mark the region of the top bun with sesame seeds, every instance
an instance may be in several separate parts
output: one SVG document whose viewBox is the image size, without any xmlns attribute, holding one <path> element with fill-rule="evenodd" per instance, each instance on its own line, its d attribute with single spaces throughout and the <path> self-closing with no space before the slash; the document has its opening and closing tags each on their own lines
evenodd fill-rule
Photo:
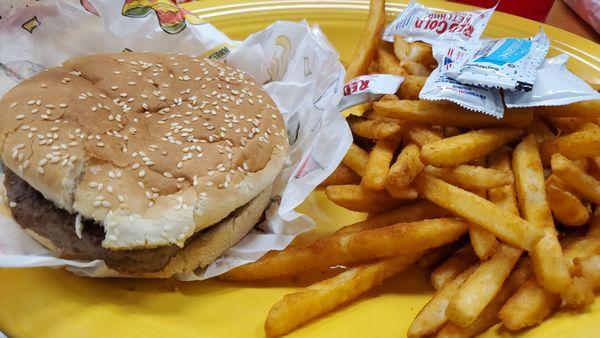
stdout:
<svg viewBox="0 0 600 338">
<path fill-rule="evenodd" d="M 5 95 L 0 102 L 0 149 L 4 165 L 61 209 L 102 225 L 105 233 L 101 247 L 110 250 L 132 250 L 174 246 L 183 247 L 197 233 L 218 223 L 268 189 L 281 170 L 288 150 L 288 142 L 283 118 L 271 99 L 251 77 L 218 61 L 183 55 L 148 53 L 120 53 L 78 57 L 66 61 L 62 66 L 49 69 L 19 84 Z"/>
</svg>

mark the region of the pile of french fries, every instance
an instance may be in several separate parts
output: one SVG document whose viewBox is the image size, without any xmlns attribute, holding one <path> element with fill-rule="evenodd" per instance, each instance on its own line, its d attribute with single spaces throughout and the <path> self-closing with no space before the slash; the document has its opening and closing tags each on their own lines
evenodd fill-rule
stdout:
<svg viewBox="0 0 600 338">
<path fill-rule="evenodd" d="M 431 283 L 437 292 L 415 317 L 407 333 L 407 337 L 474 337 L 500 322 L 509 330 L 518 330 L 537 325 L 559 309 L 584 309 L 594 302 L 594 292 L 600 285 L 600 101 L 581 102 L 566 106 L 529 109 L 508 109 L 500 120 L 447 103 L 417 100 L 419 92 L 435 64 L 429 44 L 407 43 L 399 35 L 393 45 L 379 41 L 385 17 L 383 0 L 372 0 L 368 22 L 356 53 L 348 66 L 347 80 L 369 72 L 401 75 L 406 78 L 396 95 L 386 95 L 377 102 L 362 105 L 363 116 L 348 116 L 348 122 L 356 139 L 342 163 L 322 185 L 330 201 L 350 210 L 369 213 L 367 220 L 345 226 L 334 234 L 306 244 L 294 244 L 282 251 L 271 252 L 256 262 L 237 268 L 221 277 L 228 280 L 254 281 L 318 271 L 341 265 L 349 268 L 332 277 L 287 295 L 273 306 L 266 319 L 265 330 L 268 336 L 280 336 L 337 307 L 352 300 L 413 264 L 432 270 Z"/>
</svg>

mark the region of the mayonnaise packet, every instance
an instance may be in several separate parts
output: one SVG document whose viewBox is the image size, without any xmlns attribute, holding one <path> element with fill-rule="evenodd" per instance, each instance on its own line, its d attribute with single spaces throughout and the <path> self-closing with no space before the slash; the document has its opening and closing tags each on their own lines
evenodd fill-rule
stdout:
<svg viewBox="0 0 600 338">
<path fill-rule="evenodd" d="M 433 45 L 441 43 L 448 45 L 464 45 L 468 42 L 479 39 L 496 7 L 485 9 L 469 11 L 453 12 L 443 12 L 435 11 L 415 1 L 411 1 L 401 14 L 396 17 L 393 22 L 388 25 L 384 31 L 382 39 L 393 43 L 395 35 L 401 35 L 407 42 L 422 41 Z"/>
<path fill-rule="evenodd" d="M 541 28 L 539 33 L 531 38 L 516 38 L 482 39 L 472 43 L 463 57 L 457 60 L 447 75 L 462 83 L 493 88 L 500 88 L 512 91 L 531 91 L 536 78 L 536 70 L 543 61 L 550 44 L 547 36 Z"/>
<path fill-rule="evenodd" d="M 344 95 L 339 104 L 338 107 L 340 111 L 364 103 L 374 101 L 386 94 L 392 94 L 396 93 L 399 87 L 404 80 L 404 77 L 388 74 L 372 74 L 370 75 L 363 75 L 350 80 L 344 87 Z"/>
<path fill-rule="evenodd" d="M 452 64 L 464 54 L 465 50 L 459 47 L 455 48 L 451 47 L 439 46 L 433 45 L 433 54 L 438 63 L 438 67 L 433 71 L 425 83 L 423 88 L 419 94 L 419 98 L 432 101 L 445 100 L 455 103 L 467 109 L 484 113 L 501 119 L 503 115 L 503 107 L 502 98 L 499 89 L 486 88 L 463 84 L 447 76 L 446 72 L 451 68 Z"/>
<path fill-rule="evenodd" d="M 568 55 L 562 53 L 561 55 L 551 58 L 545 60 L 536 72 L 536 81 L 531 91 L 527 92 L 504 92 L 504 101 L 508 108 L 516 107 L 553 106 L 564 105 L 586 100 L 600 99 L 600 94 L 591 87 L 583 80 L 575 75 L 566 68 L 566 63 L 568 59 Z"/>
</svg>

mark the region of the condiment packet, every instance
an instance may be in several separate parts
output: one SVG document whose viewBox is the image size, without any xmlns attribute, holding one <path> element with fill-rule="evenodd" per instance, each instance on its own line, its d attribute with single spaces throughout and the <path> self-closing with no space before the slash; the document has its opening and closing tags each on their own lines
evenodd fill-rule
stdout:
<svg viewBox="0 0 600 338">
<path fill-rule="evenodd" d="M 482 39 L 472 43 L 463 57 L 457 60 L 447 75 L 462 83 L 514 91 L 531 91 L 536 78 L 536 70 L 543 61 L 548 51 L 550 43 L 546 34 L 541 28 L 539 33 L 531 38 L 516 38 Z"/>
<path fill-rule="evenodd" d="M 451 12 L 438 12 L 412 0 L 402 13 L 395 18 L 393 22 L 388 25 L 384 31 L 382 39 L 393 43 L 395 35 L 402 35 L 407 42 L 422 41 L 433 45 L 441 43 L 448 45 L 464 45 L 469 42 L 479 39 L 497 5 L 491 8 L 471 11 Z"/>
<path fill-rule="evenodd" d="M 355 78 L 348 82 L 344 87 L 344 96 L 341 100 L 338 106 L 340 111 L 363 103 L 375 101 L 386 94 L 392 94 L 396 93 L 399 87 L 404 80 L 404 77 L 388 74 L 373 74 L 369 75 L 363 75 Z"/>
<path fill-rule="evenodd" d="M 591 87 L 583 80 L 575 75 L 566 68 L 566 63 L 568 59 L 568 55 L 562 53 L 561 55 L 551 58 L 545 60 L 536 72 L 536 81 L 531 91 L 527 92 L 504 92 L 504 101 L 508 108 L 516 107 L 553 106 L 570 104 L 575 102 L 587 100 L 600 99 L 600 94 Z"/>
<path fill-rule="evenodd" d="M 467 109 L 484 113 L 501 119 L 503 115 L 503 107 L 502 98 L 499 89 L 486 88 L 463 84 L 447 76 L 446 73 L 452 66 L 454 62 L 462 57 L 465 52 L 463 48 L 457 47 L 457 48 L 433 45 L 433 54 L 438 63 L 438 67 L 433 71 L 425 83 L 423 88 L 419 94 L 420 99 L 436 101 L 439 100 L 446 100 L 457 104 Z"/>
</svg>

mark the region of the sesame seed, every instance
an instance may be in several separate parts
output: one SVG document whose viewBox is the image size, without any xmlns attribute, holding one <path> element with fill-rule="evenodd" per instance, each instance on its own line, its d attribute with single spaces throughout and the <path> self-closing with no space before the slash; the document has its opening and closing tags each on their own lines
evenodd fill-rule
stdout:
<svg viewBox="0 0 600 338">
<path fill-rule="evenodd" d="M 61 108 L 67 108 L 68 105 L 65 103 L 60 103 L 59 106 Z"/>
<path fill-rule="evenodd" d="M 36 168 L 36 171 L 40 174 L 44 174 L 44 168 L 39 166 Z"/>
<path fill-rule="evenodd" d="M 18 104 L 18 102 L 14 101 L 16 102 L 12 102 L 10 106 L 12 108 L 16 107 Z"/>
<path fill-rule="evenodd" d="M 204 184 L 208 187 L 210 187 L 214 185 L 214 183 L 212 181 L 208 181 Z"/>
<path fill-rule="evenodd" d="M 102 142 L 98 142 L 95 144 L 99 147 L 103 147 L 106 145 Z"/>
<path fill-rule="evenodd" d="M 25 118 L 26 117 L 22 114 L 17 115 L 15 116 L 15 120 L 21 120 Z"/>
<path fill-rule="evenodd" d="M 139 177 L 141 178 L 145 176 L 145 170 L 141 170 L 138 174 Z"/>
<path fill-rule="evenodd" d="M 111 204 L 110 202 L 105 200 L 106 201 L 102 201 L 102 206 L 108 208 L 112 205 Z"/>
</svg>

